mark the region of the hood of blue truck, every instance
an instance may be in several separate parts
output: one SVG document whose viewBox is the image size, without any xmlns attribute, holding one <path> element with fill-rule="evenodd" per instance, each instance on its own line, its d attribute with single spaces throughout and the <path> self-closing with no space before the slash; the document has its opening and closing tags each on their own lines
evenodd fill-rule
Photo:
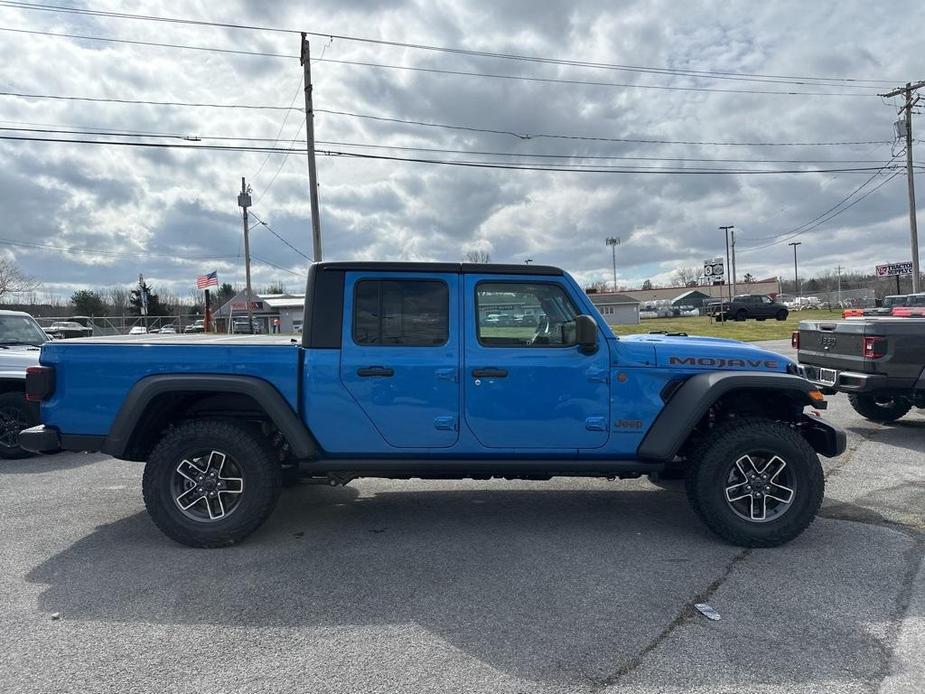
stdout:
<svg viewBox="0 0 925 694">
<path fill-rule="evenodd" d="M 785 372 L 795 372 L 796 364 L 783 355 L 742 342 L 723 338 L 692 336 L 680 336 L 653 334 L 621 336 L 619 341 L 650 346 L 655 350 L 656 366 L 684 370 L 735 370 Z"/>
</svg>

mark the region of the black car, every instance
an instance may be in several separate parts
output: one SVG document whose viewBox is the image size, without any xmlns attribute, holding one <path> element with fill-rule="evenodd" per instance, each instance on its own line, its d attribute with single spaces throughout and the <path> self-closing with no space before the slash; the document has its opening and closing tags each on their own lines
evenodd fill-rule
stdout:
<svg viewBox="0 0 925 694">
<path fill-rule="evenodd" d="M 732 319 L 738 321 L 743 321 L 748 319 L 765 320 L 771 318 L 781 321 L 786 320 L 789 314 L 787 307 L 774 301 L 768 295 L 758 295 L 749 294 L 733 296 L 732 302 L 725 300 L 707 305 L 706 310 L 708 314 L 718 318 Z"/>
</svg>

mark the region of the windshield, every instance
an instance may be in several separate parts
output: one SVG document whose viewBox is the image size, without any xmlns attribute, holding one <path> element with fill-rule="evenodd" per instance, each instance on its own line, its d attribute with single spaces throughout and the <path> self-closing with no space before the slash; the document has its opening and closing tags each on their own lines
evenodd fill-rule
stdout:
<svg viewBox="0 0 925 694">
<path fill-rule="evenodd" d="M 2 315 L 0 319 L 0 345 L 7 345 L 26 344 L 38 346 L 48 341 L 48 337 L 31 316 L 25 315 Z"/>
<path fill-rule="evenodd" d="M 888 296 L 884 299 L 883 306 L 886 307 L 899 306 L 903 304 L 906 297 L 902 296 Z"/>
</svg>

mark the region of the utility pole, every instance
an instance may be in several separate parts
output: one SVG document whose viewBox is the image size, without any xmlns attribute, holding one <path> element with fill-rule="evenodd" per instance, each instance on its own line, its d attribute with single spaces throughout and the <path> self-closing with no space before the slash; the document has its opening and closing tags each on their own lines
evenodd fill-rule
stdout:
<svg viewBox="0 0 925 694">
<path fill-rule="evenodd" d="M 734 295 L 737 294 L 737 281 L 736 266 L 735 243 L 735 236 L 734 227 L 730 230 L 731 244 L 731 270 L 732 290 Z"/>
<path fill-rule="evenodd" d="M 245 177 L 241 178 L 241 192 L 238 196 L 238 205 L 243 209 L 243 224 L 246 286 L 245 295 L 249 329 L 252 334 L 254 330 L 252 299 L 251 271 L 250 264 L 249 235 L 248 208 L 252 204 L 250 190 L 246 184 Z M 232 318 L 233 310 L 229 312 L 229 322 Z"/>
<path fill-rule="evenodd" d="M 732 285 L 729 279 L 731 266 L 730 259 L 730 230 L 734 229 L 734 226 L 731 225 L 727 226 L 720 226 L 719 229 L 724 230 L 725 234 L 726 252 L 726 263 L 724 281 L 726 282 L 728 289 L 728 293 L 730 304 L 732 301 L 733 296 L 732 289 Z"/>
<path fill-rule="evenodd" d="M 840 308 L 841 302 L 841 275 L 842 267 L 840 264 L 837 268 L 837 300 Z"/>
<path fill-rule="evenodd" d="M 313 119 L 312 83 L 311 78 L 310 55 L 310 47 L 305 32 L 301 32 L 301 41 L 300 61 L 303 67 L 303 74 L 308 166 L 310 195 L 312 234 L 313 258 L 315 262 L 320 262 L 322 258 L 321 233 L 315 151 L 315 143 Z"/>
<path fill-rule="evenodd" d="M 801 294 L 799 290 L 798 275 L 797 256 L 797 247 L 803 243 L 801 242 L 790 242 L 788 245 L 792 246 L 794 251 L 794 293 L 799 297 L 801 297 Z"/>
<path fill-rule="evenodd" d="M 913 268 L 912 283 L 912 290 L 914 294 L 920 291 L 920 276 L 918 242 L 913 167 L 912 132 L 912 120 L 913 108 L 920 100 L 922 96 L 916 95 L 913 100 L 913 94 L 925 86 L 925 80 L 914 83 L 907 82 L 905 86 L 893 90 L 880 96 L 888 98 L 903 94 L 905 98 L 905 103 L 900 109 L 900 114 L 905 113 L 905 127 L 907 178 L 912 259 Z"/>
<path fill-rule="evenodd" d="M 622 240 L 618 237 L 608 237 L 605 241 L 606 245 L 612 248 L 613 283 L 613 290 L 616 294 L 617 290 L 616 256 L 615 258 L 617 244 L 618 246 Z"/>
</svg>

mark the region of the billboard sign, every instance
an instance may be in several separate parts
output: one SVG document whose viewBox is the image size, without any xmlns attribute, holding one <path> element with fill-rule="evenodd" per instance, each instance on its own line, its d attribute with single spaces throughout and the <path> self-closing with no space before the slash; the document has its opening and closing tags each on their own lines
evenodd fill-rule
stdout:
<svg viewBox="0 0 925 694">
<path fill-rule="evenodd" d="M 884 264 L 876 266 L 876 273 L 877 277 L 906 276 L 913 274 L 913 265 L 911 261 L 904 261 L 904 262 Z"/>
</svg>

